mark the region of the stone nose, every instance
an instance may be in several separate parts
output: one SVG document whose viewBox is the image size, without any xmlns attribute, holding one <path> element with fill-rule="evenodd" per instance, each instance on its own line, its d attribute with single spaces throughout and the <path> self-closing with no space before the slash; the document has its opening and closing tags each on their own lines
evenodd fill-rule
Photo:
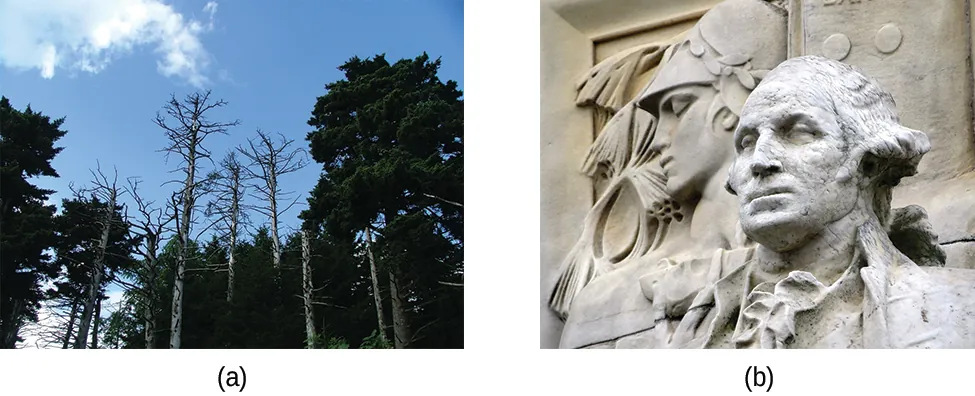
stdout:
<svg viewBox="0 0 975 396">
<path fill-rule="evenodd" d="M 656 123 L 654 136 L 650 145 L 649 150 L 660 153 L 671 145 L 671 129 L 675 127 L 674 123 L 665 117 L 662 119 L 658 119 Z"/>
<path fill-rule="evenodd" d="M 754 177 L 765 177 L 777 172 L 781 171 L 782 165 L 775 153 L 775 149 L 769 139 L 763 137 L 758 139 L 749 166 L 750 171 Z"/>
</svg>

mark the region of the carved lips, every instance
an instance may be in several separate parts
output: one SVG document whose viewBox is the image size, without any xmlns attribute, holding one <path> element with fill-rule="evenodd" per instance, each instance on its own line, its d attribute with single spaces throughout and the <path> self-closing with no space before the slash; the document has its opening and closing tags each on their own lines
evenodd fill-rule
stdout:
<svg viewBox="0 0 975 396">
<path fill-rule="evenodd" d="M 753 210 L 759 211 L 766 210 L 771 210 L 781 206 L 781 200 L 787 198 L 787 195 L 794 192 L 792 188 L 782 186 L 757 189 L 753 191 L 749 191 L 744 194 L 745 204 L 750 204 Z"/>
<path fill-rule="evenodd" d="M 659 163 L 665 174 L 666 174 L 667 169 L 666 165 L 670 163 L 674 158 L 673 156 L 667 155 L 660 159 Z"/>
</svg>

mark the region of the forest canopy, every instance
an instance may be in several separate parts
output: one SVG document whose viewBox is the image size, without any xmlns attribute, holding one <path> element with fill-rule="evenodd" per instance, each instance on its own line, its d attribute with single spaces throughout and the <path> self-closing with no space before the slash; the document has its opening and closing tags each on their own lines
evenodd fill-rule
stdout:
<svg viewBox="0 0 975 396">
<path fill-rule="evenodd" d="M 117 164 L 97 164 L 88 180 L 73 180 L 69 198 L 47 203 L 54 191 L 37 188 L 34 177 L 59 177 L 52 165 L 68 117 L 54 119 L 31 108 L 14 109 L 7 98 L 0 99 L 0 247 L 0 340 L 4 348 L 16 348 L 29 333 L 44 348 L 463 348 L 463 96 L 456 82 L 439 80 L 440 60 L 424 55 L 389 63 L 383 54 L 362 60 L 356 56 L 338 67 L 345 77 L 329 83 L 313 104 L 307 131 L 240 131 L 240 121 L 215 116 L 215 110 L 232 106 L 207 90 L 167 99 L 149 126 L 167 139 L 162 151 L 172 168 L 166 194 L 150 195 L 137 169 Z M 304 167 L 320 168 L 318 183 L 304 196 L 283 190 L 280 182 Z M 215 135 L 228 135 L 238 144 L 226 153 L 209 152 L 208 145 Z M 108 289 L 122 289 L 121 300 L 109 303 Z M 301 229 L 287 229 L 283 220 L 298 217 Z M 41 309 L 50 313 L 40 321 Z"/>
</svg>

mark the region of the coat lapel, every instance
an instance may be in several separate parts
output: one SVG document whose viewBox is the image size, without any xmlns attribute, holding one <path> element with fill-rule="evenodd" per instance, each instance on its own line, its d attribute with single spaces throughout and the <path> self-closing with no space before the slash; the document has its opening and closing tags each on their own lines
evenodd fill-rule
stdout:
<svg viewBox="0 0 975 396">
<path fill-rule="evenodd" d="M 895 248 L 885 233 L 875 223 L 869 222 L 858 227 L 858 250 L 867 265 L 860 271 L 865 287 L 863 317 L 863 340 L 865 348 L 941 348 L 940 329 L 945 322 L 939 310 L 930 310 L 926 307 L 929 294 L 937 293 L 937 288 L 928 275 L 919 267 Z"/>
</svg>

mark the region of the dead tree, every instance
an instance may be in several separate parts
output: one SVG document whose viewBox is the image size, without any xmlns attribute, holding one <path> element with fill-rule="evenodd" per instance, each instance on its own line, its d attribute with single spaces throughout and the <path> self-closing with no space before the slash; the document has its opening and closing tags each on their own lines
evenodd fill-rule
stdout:
<svg viewBox="0 0 975 396">
<path fill-rule="evenodd" d="M 304 151 L 300 149 L 289 149 L 294 140 L 286 138 L 280 134 L 280 141 L 276 142 L 267 134 L 257 129 L 257 139 L 248 139 L 248 148 L 238 147 L 238 151 L 250 160 L 249 166 L 242 169 L 246 179 L 250 181 L 252 188 L 257 191 L 252 196 L 266 203 L 266 207 L 259 206 L 254 209 L 268 217 L 271 226 L 273 255 L 273 263 L 276 269 L 280 267 L 281 257 L 281 246 L 279 234 L 279 217 L 297 202 L 298 196 L 286 207 L 282 210 L 279 200 L 285 199 L 292 192 L 282 192 L 279 183 L 279 178 L 283 175 L 297 171 L 304 167 L 307 163 L 303 155 Z"/>
<path fill-rule="evenodd" d="M 400 280 L 402 277 L 399 270 L 394 266 L 387 266 L 386 270 L 389 282 L 389 292 L 393 325 L 393 344 L 396 349 L 406 349 L 413 343 L 416 332 L 411 330 L 408 315 L 408 309 L 407 300 L 403 294 L 403 290 Z M 377 265 L 371 249 L 372 239 L 372 233 L 377 231 L 368 225 L 365 230 L 367 253 L 372 271 L 376 271 Z M 373 275 L 373 283 L 377 296 L 379 290 L 377 277 Z M 381 318 L 381 304 L 377 299 L 377 313 Z M 382 223 L 386 223 L 386 216 L 382 216 Z"/>
<path fill-rule="evenodd" d="M 128 292 L 138 295 L 139 306 L 138 311 L 144 323 L 144 335 L 147 349 L 151 349 L 155 345 L 156 323 L 159 310 L 156 304 L 162 277 L 158 262 L 158 252 L 165 239 L 163 234 L 171 231 L 169 225 L 176 217 L 175 212 L 171 213 L 168 206 L 156 207 L 154 201 L 149 201 L 142 197 L 138 190 L 141 181 L 137 178 L 129 178 L 127 191 L 133 199 L 136 205 L 138 214 L 128 218 L 130 226 L 130 234 L 141 243 L 136 247 L 136 251 L 143 259 L 131 278 L 133 282 L 128 282 L 118 278 L 115 282 Z M 175 201 L 177 194 L 173 193 L 170 200 Z"/>
<path fill-rule="evenodd" d="M 69 315 L 72 305 L 71 299 L 44 300 L 38 310 L 38 321 L 26 323 L 21 330 L 21 334 L 27 338 L 32 339 L 32 343 L 26 342 L 22 345 L 26 348 L 48 349 L 55 348 L 67 349 L 74 346 L 72 341 L 74 333 L 65 331 L 69 322 Z M 65 346 L 65 339 L 67 333 L 67 346 Z"/>
<path fill-rule="evenodd" d="M 434 199 L 441 202 L 461 208 L 463 208 L 463 204 L 461 203 L 445 199 L 431 194 L 425 193 L 421 194 L 426 197 Z"/>
<path fill-rule="evenodd" d="M 91 269 L 92 273 L 88 287 L 88 294 L 84 306 L 77 336 L 75 340 L 75 349 L 85 349 L 93 314 L 96 308 L 96 303 L 101 299 L 101 283 L 105 265 L 106 252 L 110 234 L 115 222 L 115 211 L 118 200 L 124 191 L 117 186 L 117 169 L 114 178 L 111 183 L 98 167 L 98 171 L 92 171 L 94 187 L 90 192 L 93 198 L 106 202 L 105 213 L 98 219 L 94 221 L 101 226 L 101 233 L 98 243 L 95 260 Z M 74 192 L 81 197 L 86 191 Z"/>
<path fill-rule="evenodd" d="M 302 246 L 302 277 L 303 303 L 305 315 L 306 339 L 306 346 L 309 350 L 315 348 L 315 343 L 316 333 L 314 324 L 313 305 L 313 286 L 310 262 L 310 246 L 308 232 L 307 230 L 301 230 Z"/>
<path fill-rule="evenodd" d="M 413 340 L 414 335 L 411 331 L 407 313 L 407 307 L 406 300 L 401 293 L 400 280 L 400 276 L 398 272 L 394 267 L 389 269 L 390 296 L 394 334 L 394 345 L 396 349 L 404 349 L 409 347 Z"/>
<path fill-rule="evenodd" d="M 103 299 L 99 298 L 95 306 L 95 312 L 93 320 L 93 328 L 91 342 L 91 349 L 98 349 L 98 339 L 99 329 L 101 310 L 101 303 Z"/>
<path fill-rule="evenodd" d="M 67 328 L 63 338 L 62 349 L 68 349 L 69 345 L 70 339 L 73 333 L 73 328 L 78 308 L 78 303 L 75 299 L 71 304 L 71 309 L 67 325 Z"/>
<path fill-rule="evenodd" d="M 228 261 L 226 270 L 228 274 L 228 280 L 226 298 L 227 302 L 231 302 L 233 298 L 236 260 L 235 250 L 238 244 L 239 230 L 247 218 L 243 203 L 243 199 L 247 189 L 243 183 L 242 166 L 238 160 L 235 151 L 229 151 L 220 164 L 220 170 L 211 173 L 208 177 L 212 182 L 211 189 L 216 194 L 214 199 L 208 203 L 206 213 L 207 217 L 216 216 L 216 222 L 223 238 L 228 239 Z"/>
<path fill-rule="evenodd" d="M 312 234 L 306 229 L 300 230 L 302 258 L 302 295 L 294 295 L 301 299 L 303 304 L 305 315 L 306 339 L 306 348 L 311 349 L 319 347 L 318 342 L 318 336 L 315 327 L 313 306 L 317 305 L 326 306 L 342 309 L 349 309 L 345 307 L 323 301 L 329 298 L 327 297 L 316 299 L 315 294 L 329 286 L 327 282 L 318 288 L 314 288 L 313 275 L 311 259 L 314 257 L 322 257 L 313 253 L 311 247 Z M 327 336 L 320 341 L 327 344 Z M 322 327 L 325 328 L 324 317 Z"/>
<path fill-rule="evenodd" d="M 164 108 L 165 113 L 173 120 L 173 124 L 167 123 L 167 117 L 157 113 L 155 120 L 156 125 L 163 129 L 168 140 L 168 144 L 162 151 L 166 152 L 167 161 L 170 155 L 176 155 L 180 162 L 176 171 L 183 175 L 182 180 L 172 180 L 183 184 L 179 191 L 180 205 L 177 234 L 178 244 L 177 264 L 173 289 L 170 348 L 179 350 L 182 325 L 182 317 L 185 275 L 191 238 L 190 233 L 195 220 L 194 215 L 197 208 L 197 201 L 204 191 L 201 186 L 208 182 L 207 178 L 199 177 L 202 161 L 208 160 L 212 163 L 209 151 L 201 145 L 208 136 L 215 134 L 226 134 L 228 128 L 239 124 L 239 121 L 228 122 L 217 122 L 209 120 L 206 112 L 226 105 L 225 100 L 210 101 L 210 90 L 202 94 L 198 92 L 189 95 L 181 101 L 173 95 Z"/>
<path fill-rule="evenodd" d="M 370 267 L 370 272 L 373 289 L 374 300 L 377 316 L 380 337 L 384 345 L 386 341 L 385 330 L 386 332 L 386 327 L 383 315 L 382 302 L 380 291 L 377 268 L 371 247 L 372 239 L 370 228 L 366 226 L 365 231 L 365 240 L 366 252 Z"/>
</svg>

